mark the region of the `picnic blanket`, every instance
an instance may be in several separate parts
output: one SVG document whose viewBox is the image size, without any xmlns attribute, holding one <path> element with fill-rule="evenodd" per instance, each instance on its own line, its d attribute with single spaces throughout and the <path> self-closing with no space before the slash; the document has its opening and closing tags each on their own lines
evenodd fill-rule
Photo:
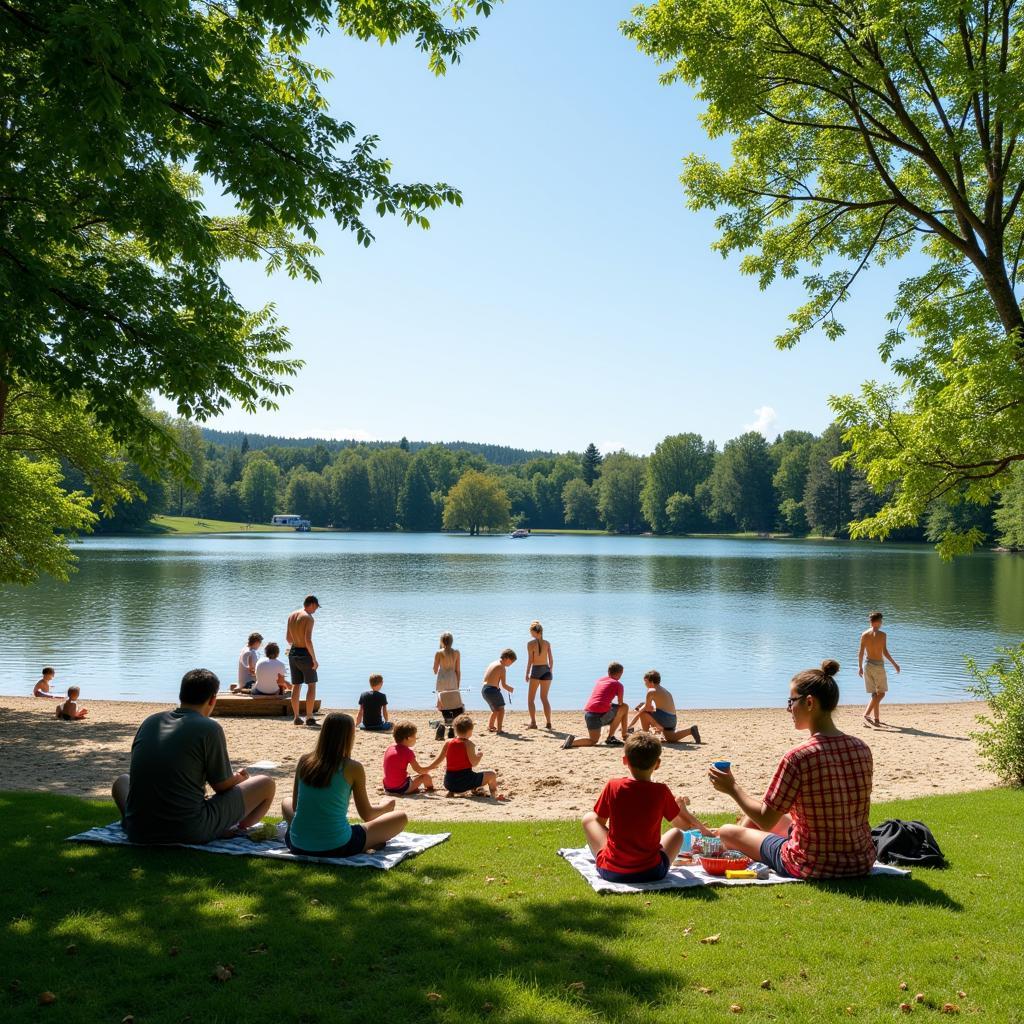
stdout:
<svg viewBox="0 0 1024 1024">
<path fill-rule="evenodd" d="M 606 881 L 598 875 L 594 858 L 588 847 L 576 849 L 561 849 L 557 851 L 573 868 L 581 874 L 595 892 L 620 894 L 645 892 L 672 889 L 682 889 L 710 885 L 742 886 L 747 885 L 771 885 L 797 883 L 804 880 L 780 876 L 772 871 L 767 879 L 729 879 L 709 874 L 698 865 L 672 867 L 665 878 L 657 882 L 626 883 Z M 910 872 L 876 862 L 871 874 L 901 877 L 909 876 Z"/>
<path fill-rule="evenodd" d="M 283 840 L 286 826 L 284 821 L 277 826 L 277 837 L 258 841 L 242 837 L 215 840 L 206 844 L 166 844 L 207 853 L 269 858 L 287 861 L 305 861 L 345 867 L 389 870 L 403 861 L 447 840 L 452 833 L 420 834 L 403 832 L 389 841 L 384 848 L 372 853 L 365 853 L 343 858 L 334 858 L 297 855 L 288 849 Z M 113 845 L 137 846 L 127 838 L 120 821 L 94 828 L 67 838 L 67 841 Z"/>
</svg>

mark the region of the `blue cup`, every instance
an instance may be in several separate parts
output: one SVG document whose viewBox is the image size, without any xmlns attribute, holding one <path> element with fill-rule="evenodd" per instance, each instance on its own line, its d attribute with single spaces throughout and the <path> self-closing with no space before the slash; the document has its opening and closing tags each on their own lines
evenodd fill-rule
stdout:
<svg viewBox="0 0 1024 1024">
<path fill-rule="evenodd" d="M 713 766 L 720 771 L 725 772 L 729 770 L 731 766 L 731 762 L 724 760 L 721 760 L 713 762 Z"/>
</svg>

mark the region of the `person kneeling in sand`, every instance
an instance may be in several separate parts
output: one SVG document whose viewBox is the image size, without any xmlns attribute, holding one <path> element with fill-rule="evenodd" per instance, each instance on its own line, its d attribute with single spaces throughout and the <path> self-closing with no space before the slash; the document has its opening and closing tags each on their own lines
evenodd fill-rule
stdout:
<svg viewBox="0 0 1024 1024">
<path fill-rule="evenodd" d="M 71 721 L 84 719 L 89 711 L 78 703 L 78 699 L 81 689 L 77 686 L 70 686 L 67 691 L 67 700 L 61 702 L 55 709 L 55 716 L 58 720 Z"/>
<path fill-rule="evenodd" d="M 188 671 L 181 680 L 178 708 L 148 716 L 141 724 L 132 743 L 129 773 L 116 778 L 111 793 L 122 815 L 122 824 L 130 842 L 148 844 L 184 843 L 201 845 L 216 838 L 230 836 L 259 822 L 272 804 L 275 788 L 274 780 L 264 774 L 250 777 L 244 769 L 232 773 L 222 726 L 210 718 L 220 685 L 217 675 L 205 668 Z M 206 784 L 212 788 L 214 796 L 206 797 Z"/>
<path fill-rule="evenodd" d="M 686 810 L 687 798 L 676 799 L 667 785 L 652 781 L 652 775 L 660 765 L 661 745 L 658 739 L 646 732 L 630 735 L 625 744 L 623 760 L 630 776 L 612 779 L 605 785 L 592 811 L 585 813 L 582 823 L 588 844 L 595 857 L 598 874 L 605 880 L 617 882 L 644 882 L 663 880 L 681 848 L 684 829 L 699 829 L 707 835 L 711 830 Z M 662 836 L 661 823 L 663 819 L 670 823 L 670 828 Z"/>
<path fill-rule="evenodd" d="M 491 796 L 498 800 L 505 800 L 504 796 L 498 794 L 496 772 L 492 770 L 476 771 L 475 769 L 482 759 L 482 752 L 477 750 L 471 738 L 474 727 L 472 719 L 466 715 L 462 715 L 454 721 L 455 739 L 447 740 L 440 754 L 446 759 L 446 769 L 443 783 L 449 797 L 474 792 L 486 785 Z"/>
<path fill-rule="evenodd" d="M 677 712 L 672 694 L 662 686 L 660 673 L 653 669 L 644 674 L 644 683 L 648 687 L 645 702 L 637 705 L 635 709 L 638 713 L 630 724 L 630 731 L 639 722 L 645 731 L 652 730 L 662 733 L 666 742 L 679 742 L 688 737 L 692 737 L 694 744 L 701 744 L 700 734 L 697 725 L 681 730 L 677 729 Z"/>
<path fill-rule="evenodd" d="M 396 811 L 394 799 L 377 806 L 371 805 L 367 796 L 364 767 L 351 758 L 356 732 L 353 717 L 341 712 L 332 712 L 325 716 L 314 752 L 301 756 L 297 765 L 292 797 L 282 800 L 282 813 L 288 824 L 285 841 L 292 853 L 326 857 L 348 857 L 379 849 L 403 830 L 409 819 L 404 812 Z M 348 820 L 349 802 L 354 801 L 359 815 L 366 825 L 351 825 Z"/>
<path fill-rule="evenodd" d="M 403 795 L 415 793 L 422 789 L 427 792 L 434 792 L 434 784 L 430 772 L 443 762 L 446 753 L 443 749 L 433 761 L 425 767 L 418 764 L 413 747 L 416 741 L 417 729 L 413 723 L 405 721 L 395 725 L 393 733 L 394 742 L 383 755 L 383 783 L 385 791 L 393 795 Z M 407 771 L 410 767 L 416 774 L 410 777 Z"/>
<path fill-rule="evenodd" d="M 620 663 L 613 661 L 608 665 L 608 674 L 596 681 L 590 697 L 584 707 L 584 717 L 589 737 L 567 736 L 561 749 L 596 745 L 600 742 L 601 729 L 605 726 L 609 727 L 606 744 L 610 746 L 621 746 L 626 737 L 627 719 L 629 708 L 624 702 L 624 691 L 621 679 L 624 669 Z M 616 729 L 621 729 L 623 740 L 618 740 L 614 735 Z"/>
</svg>

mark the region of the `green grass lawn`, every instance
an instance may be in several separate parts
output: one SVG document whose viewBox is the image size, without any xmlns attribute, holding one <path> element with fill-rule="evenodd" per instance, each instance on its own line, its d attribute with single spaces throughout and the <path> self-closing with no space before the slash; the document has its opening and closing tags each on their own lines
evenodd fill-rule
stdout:
<svg viewBox="0 0 1024 1024">
<path fill-rule="evenodd" d="M 1020 835 L 1024 793 L 997 790 L 877 806 L 872 817 L 918 818 L 930 824 L 953 865 L 949 870 L 917 871 L 913 880 L 878 879 L 769 888 L 717 889 L 623 897 L 596 896 L 554 851 L 561 845 L 581 845 L 580 828 L 572 822 L 458 824 L 451 841 L 391 871 L 331 869 L 178 851 L 80 846 L 63 842 L 64 836 L 113 819 L 112 804 L 37 794 L 0 794 L 3 815 L 0 971 L 0 1020 L 82 1022 L 237 1022 L 567 1022 L 623 1021 L 649 1024 L 737 1020 L 730 1005 L 742 1006 L 742 1020 L 900 1020 L 899 1003 L 924 993 L 911 1018 L 939 1020 L 946 1001 L 959 1005 L 961 1016 L 1004 1023 L 1024 1021 L 1020 997 L 1021 922 L 1024 896 L 1016 841 L 1001 849 L 992 837 Z M 213 980 L 217 965 L 231 967 L 230 980 Z M 44 990 L 58 997 L 49 1008 L 38 1005 Z"/>
<path fill-rule="evenodd" d="M 294 532 L 294 527 L 257 524 L 249 524 L 209 519 L 160 515 L 155 515 L 151 521 L 151 529 L 146 532 L 161 534 L 212 534 L 234 532 Z"/>
</svg>

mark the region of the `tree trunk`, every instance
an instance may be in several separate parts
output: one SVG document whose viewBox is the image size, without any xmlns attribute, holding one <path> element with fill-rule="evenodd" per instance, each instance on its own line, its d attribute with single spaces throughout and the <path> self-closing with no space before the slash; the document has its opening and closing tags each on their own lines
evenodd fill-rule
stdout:
<svg viewBox="0 0 1024 1024">
<path fill-rule="evenodd" d="M 983 279 L 1007 336 L 1016 335 L 1019 343 L 1024 344 L 1024 317 L 1007 275 L 1004 261 L 1001 254 L 994 258 L 986 260 L 981 269 Z M 1024 359 L 1024 352 L 1020 358 Z"/>
</svg>

